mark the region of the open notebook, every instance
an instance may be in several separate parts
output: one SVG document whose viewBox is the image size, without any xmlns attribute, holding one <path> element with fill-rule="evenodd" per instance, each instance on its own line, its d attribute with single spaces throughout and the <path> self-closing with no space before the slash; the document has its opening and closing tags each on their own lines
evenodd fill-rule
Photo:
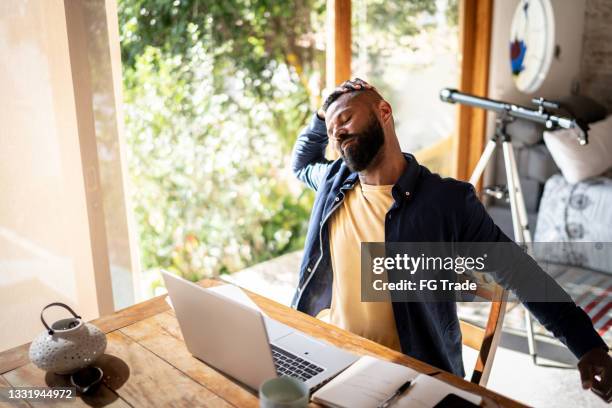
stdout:
<svg viewBox="0 0 612 408">
<path fill-rule="evenodd" d="M 424 374 L 420 373 L 405 366 L 381 360 L 368 356 L 364 356 L 351 366 L 313 394 L 312 401 L 335 408 L 375 408 L 407 381 L 412 381 L 410 388 L 392 404 L 393 408 L 409 407 L 414 408 L 428 408 L 434 406 L 450 393 L 455 394 L 477 405 L 481 404 L 482 400 L 480 396 L 461 390 L 446 383 Z"/>
</svg>

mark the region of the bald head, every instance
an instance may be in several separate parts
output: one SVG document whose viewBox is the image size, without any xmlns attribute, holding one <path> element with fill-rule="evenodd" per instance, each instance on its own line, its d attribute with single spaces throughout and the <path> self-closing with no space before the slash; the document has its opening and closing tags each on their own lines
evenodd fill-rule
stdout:
<svg viewBox="0 0 612 408">
<path fill-rule="evenodd" d="M 333 124 L 336 120 L 338 115 L 342 115 L 348 112 L 358 118 L 370 120 L 372 118 L 378 120 L 383 127 L 385 131 L 390 131 L 395 138 L 391 105 L 373 88 L 367 89 L 358 89 L 338 91 L 334 92 L 327 98 L 323 107 L 325 114 L 325 119 L 328 126 Z"/>
<path fill-rule="evenodd" d="M 368 89 L 363 88 L 348 91 L 344 90 L 337 90 L 335 91 L 327 97 L 323 105 L 323 110 L 327 111 L 330 106 L 335 103 L 344 104 L 352 100 L 362 102 L 375 107 L 383 98 L 374 88 Z"/>
</svg>

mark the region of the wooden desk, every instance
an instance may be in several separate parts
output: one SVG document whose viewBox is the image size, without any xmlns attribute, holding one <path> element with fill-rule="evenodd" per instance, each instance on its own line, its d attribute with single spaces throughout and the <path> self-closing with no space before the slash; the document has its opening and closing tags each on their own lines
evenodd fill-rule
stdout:
<svg viewBox="0 0 612 408">
<path fill-rule="evenodd" d="M 161 406 L 258 407 L 257 396 L 229 378 L 195 358 L 187 351 L 176 319 L 173 312 L 164 300 L 164 295 L 97 319 L 93 323 L 107 334 L 108 344 L 105 355 L 95 364 L 103 368 L 105 375 L 104 384 L 91 396 L 81 398 L 69 403 L 71 407 L 90 406 L 144 407 Z M 483 405 L 487 407 L 510 407 L 523 406 L 516 402 L 419 361 L 282 305 L 261 296 L 248 292 L 252 299 L 271 317 L 311 335 L 361 355 L 370 355 L 405 365 L 424 373 L 431 374 L 460 388 L 474 392 L 484 397 Z M 66 377 L 45 373 L 34 366 L 28 359 L 28 344 L 0 353 L 0 387 L 15 386 L 69 386 Z M 199 283 L 206 287 L 218 285 L 220 281 L 206 280 Z M 24 402 L 23 407 L 30 406 Z"/>
</svg>

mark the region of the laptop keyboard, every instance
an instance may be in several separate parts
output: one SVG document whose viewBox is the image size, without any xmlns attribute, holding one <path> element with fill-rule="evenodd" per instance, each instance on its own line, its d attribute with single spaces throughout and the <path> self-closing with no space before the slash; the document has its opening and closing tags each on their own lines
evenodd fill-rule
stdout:
<svg viewBox="0 0 612 408">
<path fill-rule="evenodd" d="M 324 369 L 272 344 L 271 346 L 274 362 L 279 376 L 287 376 L 296 378 L 305 381 L 324 371 Z"/>
</svg>

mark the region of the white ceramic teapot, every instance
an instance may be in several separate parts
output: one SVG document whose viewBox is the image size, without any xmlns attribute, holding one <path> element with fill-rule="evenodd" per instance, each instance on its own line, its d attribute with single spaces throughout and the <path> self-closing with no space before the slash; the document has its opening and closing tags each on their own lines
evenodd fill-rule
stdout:
<svg viewBox="0 0 612 408">
<path fill-rule="evenodd" d="M 81 318 L 66 304 L 56 302 L 45 306 L 41 312 L 41 320 L 46 330 L 36 337 L 30 346 L 29 355 L 31 361 L 42 370 L 62 374 L 70 374 L 91 364 L 104 353 L 107 343 L 105 334 L 92 324 L 83 322 Z M 43 316 L 43 311 L 52 306 L 59 306 L 68 310 L 74 317 L 57 320 L 49 327 Z"/>
</svg>

